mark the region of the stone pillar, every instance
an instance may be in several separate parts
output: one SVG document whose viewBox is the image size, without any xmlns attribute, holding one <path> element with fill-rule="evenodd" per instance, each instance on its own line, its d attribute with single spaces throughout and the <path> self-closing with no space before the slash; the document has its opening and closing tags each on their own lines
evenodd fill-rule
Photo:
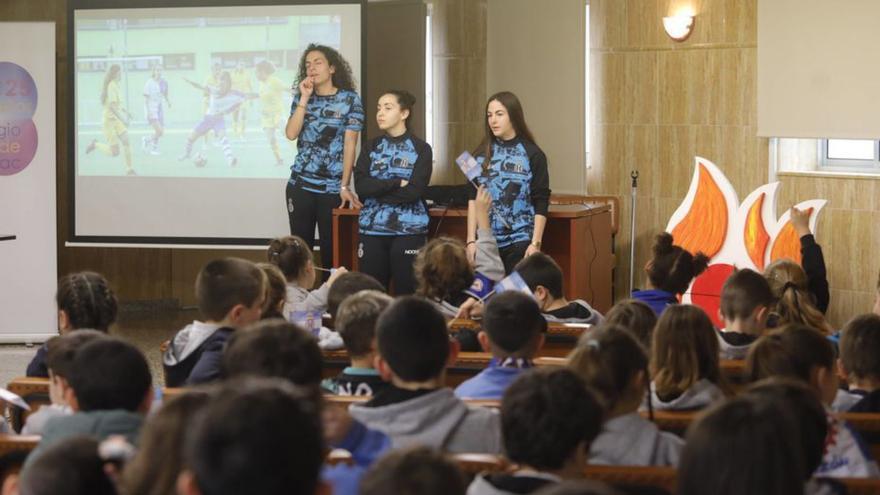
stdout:
<svg viewBox="0 0 880 495">
<path fill-rule="evenodd" d="M 485 116 L 486 82 L 487 23 L 487 0 L 431 0 L 432 18 L 432 31 L 434 155 L 434 168 L 432 184 L 448 184 L 463 183 L 465 180 L 453 161 L 462 151 L 475 149 L 482 137 Z"/>
</svg>

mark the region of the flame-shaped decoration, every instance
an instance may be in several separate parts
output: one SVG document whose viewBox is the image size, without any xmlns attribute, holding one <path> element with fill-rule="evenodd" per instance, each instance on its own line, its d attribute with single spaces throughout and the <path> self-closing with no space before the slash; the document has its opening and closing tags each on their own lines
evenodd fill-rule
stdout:
<svg viewBox="0 0 880 495">
<path fill-rule="evenodd" d="M 766 196 L 763 192 L 749 209 L 745 222 L 743 237 L 748 256 L 753 262 L 759 271 L 764 269 L 764 259 L 766 251 L 770 238 L 764 225 L 762 214 L 764 202 Z"/>
<path fill-rule="evenodd" d="M 698 181 L 696 191 L 691 205 L 686 216 L 671 230 L 676 244 L 692 253 L 702 252 L 710 258 L 716 255 L 721 248 L 727 235 L 728 221 L 728 207 L 727 202 L 722 192 L 704 164 L 700 162 L 698 166 Z"/>
<path fill-rule="evenodd" d="M 777 235 L 770 253 L 770 262 L 780 259 L 787 258 L 792 260 L 799 265 L 802 260 L 800 245 L 800 239 L 795 230 L 789 218 L 784 224 Z M 807 213 L 811 216 L 813 212 L 813 208 L 808 208 Z"/>
</svg>

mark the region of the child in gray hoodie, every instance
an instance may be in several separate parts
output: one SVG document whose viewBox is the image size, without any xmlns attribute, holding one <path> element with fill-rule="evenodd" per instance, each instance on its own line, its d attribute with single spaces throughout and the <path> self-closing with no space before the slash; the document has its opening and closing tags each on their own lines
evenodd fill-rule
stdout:
<svg viewBox="0 0 880 495">
<path fill-rule="evenodd" d="M 582 476 L 590 445 L 599 432 L 605 412 L 599 401 L 576 374 L 565 368 L 532 370 L 520 376 L 505 393 L 501 406 L 503 440 L 507 458 L 518 466 L 514 471 L 476 476 L 467 491 L 467 495 L 499 495 L 532 493 L 543 487 L 568 479 L 577 479 Z"/>
<path fill-rule="evenodd" d="M 654 408 L 664 410 L 694 410 L 704 408 L 725 397 L 725 385 L 720 370 L 718 338 L 711 321 L 701 308 L 691 305 L 674 305 L 667 308 L 660 317 L 654 332 L 650 368 L 652 377 L 650 398 Z"/>
<path fill-rule="evenodd" d="M 114 435 L 123 435 L 130 444 L 135 445 L 146 413 L 150 408 L 153 396 L 151 374 L 145 358 L 137 348 L 119 339 L 111 337 L 101 337 L 86 343 L 76 352 L 68 381 L 70 385 L 65 398 L 74 413 L 70 415 L 51 418 L 46 423 L 40 443 L 27 459 L 28 466 L 50 446 L 66 438 L 84 435 L 101 440 Z"/>
<path fill-rule="evenodd" d="M 655 424 L 643 418 L 637 411 L 647 391 L 648 373 L 648 360 L 642 347 L 626 329 L 618 326 L 604 326 L 584 336 L 578 346 L 568 357 L 568 366 L 577 373 L 595 390 L 602 396 L 608 409 L 607 419 L 599 435 L 592 444 L 589 453 L 589 463 L 594 464 L 643 466 L 676 466 L 684 442 L 672 433 L 659 431 Z"/>
<path fill-rule="evenodd" d="M 363 405 L 353 405 L 350 409 L 351 416 L 371 429 L 380 431 L 389 436 L 395 448 L 419 444 L 451 452 L 488 453 L 501 453 L 499 416 L 495 410 L 468 406 L 455 396 L 452 390 L 445 387 L 445 367 L 456 360 L 458 352 L 458 343 L 449 339 L 444 318 L 431 303 L 421 298 L 409 296 L 397 299 L 380 316 L 376 327 L 379 374 L 391 385 Z"/>
</svg>

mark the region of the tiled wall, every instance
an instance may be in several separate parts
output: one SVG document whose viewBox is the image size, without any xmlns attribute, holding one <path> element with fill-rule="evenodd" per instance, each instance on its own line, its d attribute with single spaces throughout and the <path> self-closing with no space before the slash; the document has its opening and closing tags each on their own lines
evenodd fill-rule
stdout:
<svg viewBox="0 0 880 495">
<path fill-rule="evenodd" d="M 588 174 L 588 189 L 591 194 L 614 194 L 622 200 L 621 231 L 617 239 L 618 259 L 615 280 L 617 298 L 625 297 L 629 278 L 630 170 L 636 167 L 641 175 L 638 191 L 636 246 L 636 285 L 644 286 L 642 266 L 648 261 L 653 235 L 662 230 L 687 191 L 693 171 L 695 154 L 717 163 L 731 181 L 741 198 L 768 180 L 768 139 L 756 137 L 757 0 L 591 0 L 591 67 L 592 103 L 591 168 Z M 818 226 L 818 237 L 825 250 L 832 290 L 831 323 L 841 325 L 856 312 L 869 310 L 880 256 L 872 254 L 880 239 L 880 192 L 874 179 L 782 178 L 779 211 L 799 200 L 818 198 L 830 199 Z M 697 14 L 692 37 L 681 43 L 672 42 L 663 32 L 662 17 L 690 5 Z"/>
<path fill-rule="evenodd" d="M 475 149 L 483 135 L 483 127 L 486 95 L 487 0 L 431 0 L 434 97 L 434 169 L 431 184 L 464 183 L 464 177 L 455 167 L 454 160 L 462 151 Z"/>
</svg>

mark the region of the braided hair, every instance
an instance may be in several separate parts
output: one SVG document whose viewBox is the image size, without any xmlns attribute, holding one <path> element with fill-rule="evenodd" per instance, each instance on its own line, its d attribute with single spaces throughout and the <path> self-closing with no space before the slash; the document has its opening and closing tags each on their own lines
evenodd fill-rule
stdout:
<svg viewBox="0 0 880 495">
<path fill-rule="evenodd" d="M 117 299 L 107 280 L 100 274 L 88 271 L 65 275 L 58 282 L 57 302 L 59 310 L 64 311 L 72 329 L 92 329 L 107 332 L 111 324 L 115 322 L 118 311 L 118 304 Z"/>
</svg>

